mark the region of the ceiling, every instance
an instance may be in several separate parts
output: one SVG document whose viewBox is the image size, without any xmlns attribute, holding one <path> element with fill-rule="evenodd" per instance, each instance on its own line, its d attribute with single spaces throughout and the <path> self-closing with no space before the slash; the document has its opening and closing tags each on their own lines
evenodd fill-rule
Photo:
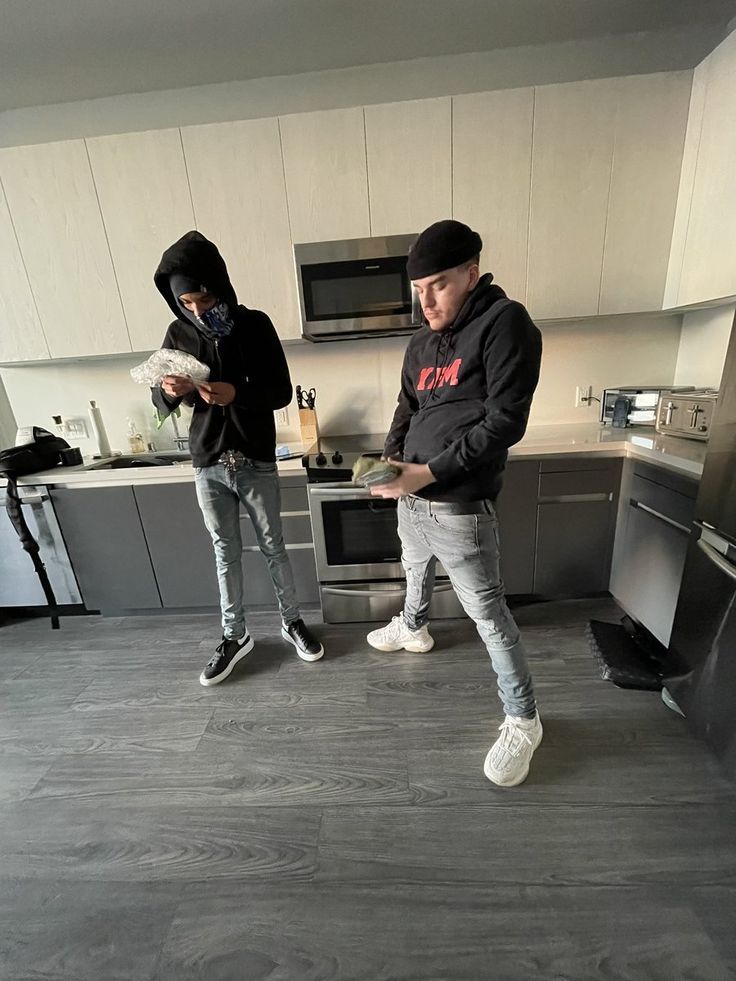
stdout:
<svg viewBox="0 0 736 981">
<path fill-rule="evenodd" d="M 109 96 L 312 71 L 614 35 L 708 27 L 723 33 L 736 12 L 736 0 L 455 0 L 0 0 L 0 110 Z"/>
</svg>

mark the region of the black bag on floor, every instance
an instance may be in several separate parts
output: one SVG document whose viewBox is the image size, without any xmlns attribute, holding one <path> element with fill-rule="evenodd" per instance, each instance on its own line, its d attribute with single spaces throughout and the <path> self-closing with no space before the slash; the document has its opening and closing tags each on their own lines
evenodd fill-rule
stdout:
<svg viewBox="0 0 736 981">
<path fill-rule="evenodd" d="M 17 477 L 52 469 L 61 462 L 61 451 L 70 447 L 65 440 L 50 433 L 40 427 L 33 427 L 32 432 L 33 438 L 31 442 L 0 451 L 0 474 L 7 478 L 6 497 L 6 511 L 17 533 L 23 549 L 28 553 L 33 563 L 49 607 L 49 613 L 53 630 L 59 628 L 59 619 L 57 602 L 44 565 L 40 557 L 40 548 L 29 529 L 23 514 L 21 500 L 18 490 Z"/>
</svg>

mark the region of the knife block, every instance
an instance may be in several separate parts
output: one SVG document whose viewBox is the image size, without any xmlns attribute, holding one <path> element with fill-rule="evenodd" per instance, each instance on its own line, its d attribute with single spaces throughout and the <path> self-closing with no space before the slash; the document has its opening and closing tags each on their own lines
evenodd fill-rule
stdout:
<svg viewBox="0 0 736 981">
<path fill-rule="evenodd" d="M 302 443 L 305 448 L 310 446 L 317 441 L 319 434 L 316 410 L 306 408 L 298 409 Z"/>
</svg>

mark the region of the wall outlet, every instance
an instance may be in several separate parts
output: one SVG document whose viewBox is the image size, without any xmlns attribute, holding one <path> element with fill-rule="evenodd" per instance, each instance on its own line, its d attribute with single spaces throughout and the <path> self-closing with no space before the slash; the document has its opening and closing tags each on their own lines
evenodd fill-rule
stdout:
<svg viewBox="0 0 736 981">
<path fill-rule="evenodd" d="M 289 424 L 289 419 L 288 408 L 285 407 L 278 410 L 274 413 L 275 417 L 275 421 L 277 428 L 286 428 Z"/>
<path fill-rule="evenodd" d="M 592 385 L 576 386 L 575 407 L 577 408 L 590 406 L 592 402 Z"/>
<path fill-rule="evenodd" d="M 89 435 L 86 420 L 80 417 L 78 418 L 68 418 L 63 420 L 61 434 L 64 438 L 74 440 L 86 439 Z"/>
</svg>

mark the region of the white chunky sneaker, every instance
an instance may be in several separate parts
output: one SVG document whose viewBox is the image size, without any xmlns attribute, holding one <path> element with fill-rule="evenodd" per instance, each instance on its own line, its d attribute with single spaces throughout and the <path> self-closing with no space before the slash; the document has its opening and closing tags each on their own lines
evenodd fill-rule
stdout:
<svg viewBox="0 0 736 981">
<path fill-rule="evenodd" d="M 392 618 L 390 623 L 369 633 L 367 637 L 368 643 L 377 650 L 387 652 L 394 652 L 402 649 L 415 653 L 422 653 L 430 651 L 434 645 L 434 639 L 429 635 L 427 626 L 425 625 L 416 630 L 411 630 L 404 621 L 403 614 Z"/>
<path fill-rule="evenodd" d="M 487 778 L 499 786 L 512 787 L 521 784 L 528 775 L 532 755 L 541 742 L 544 733 L 538 713 L 531 719 L 508 716 L 499 728 L 501 734 L 487 754 L 484 765 L 484 772 Z"/>
</svg>

